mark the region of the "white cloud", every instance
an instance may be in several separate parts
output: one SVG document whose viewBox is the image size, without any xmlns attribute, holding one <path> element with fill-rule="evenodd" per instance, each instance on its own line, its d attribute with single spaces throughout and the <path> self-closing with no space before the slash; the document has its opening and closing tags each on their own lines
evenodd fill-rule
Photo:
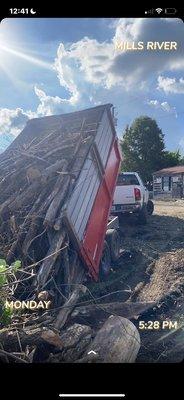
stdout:
<svg viewBox="0 0 184 400">
<path fill-rule="evenodd" d="M 184 66 L 183 42 L 184 26 L 182 21 L 178 19 L 171 20 L 167 19 L 152 19 L 138 18 L 140 19 L 123 18 L 113 22 L 114 33 L 111 40 L 102 42 L 86 37 L 70 45 L 66 46 L 62 43 L 60 44 L 55 61 L 55 67 L 61 85 L 65 87 L 71 94 L 70 102 L 75 104 L 78 100 L 81 87 L 84 81 L 94 85 L 100 85 L 105 88 L 110 88 L 114 86 L 119 85 L 128 90 L 133 89 L 138 82 L 140 89 L 144 88 L 150 77 L 155 76 L 165 71 L 181 70 Z M 178 44 L 178 51 L 131 51 L 117 52 L 114 45 L 118 41 L 126 41 L 131 42 L 136 41 L 142 41 L 145 43 L 148 41 L 176 41 Z"/>
<path fill-rule="evenodd" d="M 40 117 L 41 116 L 46 116 L 54 114 L 62 113 L 64 111 L 62 107 L 70 102 L 69 100 L 63 99 L 58 96 L 51 96 L 47 95 L 44 91 L 36 86 L 35 85 L 34 91 L 35 89 L 35 94 L 36 94 L 40 102 L 40 103 L 37 108 L 35 115 L 36 116 Z"/>
<path fill-rule="evenodd" d="M 61 85 L 65 87 L 72 95 L 70 99 L 71 103 L 76 103 L 79 98 L 79 94 L 78 85 L 81 86 L 81 80 L 94 84 L 98 84 L 108 86 L 108 82 L 109 78 L 108 73 L 108 68 L 110 67 L 114 54 L 114 47 L 112 43 L 103 42 L 101 43 L 94 39 L 89 39 L 88 37 L 84 37 L 83 39 L 68 46 L 64 47 L 63 43 L 60 44 L 55 61 L 55 68 Z"/>
<path fill-rule="evenodd" d="M 80 96 L 79 93 L 77 86 L 74 81 L 73 74 L 73 70 L 71 66 L 70 68 L 69 61 L 70 55 L 65 49 L 64 45 L 61 42 L 60 44 L 57 51 L 57 56 L 55 60 L 54 67 L 57 73 L 57 75 L 61 85 L 62 86 L 67 90 L 68 90 L 71 96 L 68 100 L 64 100 L 67 102 L 71 104 L 72 105 L 76 104 L 78 101 Z"/>
<path fill-rule="evenodd" d="M 13 109 L 1 108 L 0 111 L 0 135 L 3 134 L 11 134 L 15 136 L 22 130 L 25 125 L 25 124 L 29 118 L 29 115 L 20 108 Z"/>
<path fill-rule="evenodd" d="M 178 81 L 174 78 L 164 78 L 162 75 L 168 71 L 181 70 L 184 66 L 183 42 L 184 26 L 182 21 L 178 19 L 155 19 L 126 19 L 114 20 L 109 31 L 113 34 L 110 40 L 101 42 L 95 39 L 85 37 L 74 43 L 66 45 L 60 43 L 54 63 L 54 68 L 61 86 L 66 89 L 68 95 L 63 98 L 56 96 L 50 96 L 44 90 L 37 85 L 34 90 L 39 102 L 36 111 L 29 110 L 25 111 L 20 108 L 13 110 L 9 110 L 5 108 L 0 109 L 0 133 L 10 133 L 17 135 L 22 129 L 28 119 L 34 117 L 55 114 L 70 111 L 79 108 L 84 108 L 92 104 L 97 104 L 109 101 L 112 98 L 115 103 L 124 107 L 124 114 L 129 116 L 129 111 L 130 105 L 126 105 L 131 99 L 131 93 L 139 93 L 139 98 L 141 99 L 140 91 L 148 91 L 158 77 L 158 88 L 166 93 L 184 93 L 184 79 L 180 78 Z M 114 45 L 117 40 L 128 41 L 177 41 L 179 50 L 171 52 L 157 52 L 133 51 L 117 52 Z M 167 102 L 161 102 L 157 104 L 155 100 L 150 100 L 150 106 L 161 109 L 163 111 L 176 114 L 176 110 Z M 137 111 L 141 102 L 137 100 Z"/>
<path fill-rule="evenodd" d="M 54 97 L 46 95 L 44 91 L 36 86 L 34 87 L 35 93 L 39 100 L 39 104 L 35 112 L 30 110 L 25 111 L 21 108 L 12 109 L 2 108 L 0 110 L 0 135 L 9 134 L 14 135 L 12 136 L 17 136 L 24 127 L 28 119 L 46 116 L 54 114 L 59 114 L 65 112 L 65 105 L 67 105 L 70 100 L 63 99 L 57 96 Z"/>
<path fill-rule="evenodd" d="M 161 110 L 166 112 L 169 113 L 173 113 L 177 119 L 177 115 L 176 108 L 172 106 L 167 102 L 166 101 L 164 102 L 160 102 L 157 100 L 149 100 L 148 99 L 147 104 L 155 108 L 156 109 L 161 109 Z"/>
<path fill-rule="evenodd" d="M 184 66 L 183 37 L 184 31 L 184 26 L 182 21 L 176 19 L 171 22 L 167 19 L 121 19 L 117 22 L 115 35 L 113 41 L 121 41 L 136 42 L 141 41 L 145 44 L 149 41 L 159 42 L 170 41 L 176 41 L 178 45 L 178 51 L 125 51 L 120 53 L 114 57 L 113 64 L 110 70 L 114 77 L 122 77 L 122 81 L 128 82 L 128 87 L 134 87 L 137 82 L 140 86 L 142 82 L 146 81 L 149 85 L 149 79 L 159 74 L 164 71 L 182 70 Z"/>
<path fill-rule="evenodd" d="M 160 90 L 163 90 L 166 94 L 170 93 L 177 94 L 183 94 L 184 92 L 184 79 L 179 77 L 178 82 L 176 78 L 172 78 L 160 76 L 158 78 L 158 84 L 157 88 Z"/>
</svg>

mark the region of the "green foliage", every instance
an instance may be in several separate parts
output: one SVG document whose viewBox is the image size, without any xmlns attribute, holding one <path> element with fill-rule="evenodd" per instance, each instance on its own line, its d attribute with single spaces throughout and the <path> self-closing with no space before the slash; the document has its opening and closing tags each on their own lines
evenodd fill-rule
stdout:
<svg viewBox="0 0 184 400">
<path fill-rule="evenodd" d="M 17 260 L 11 265 L 13 272 L 17 272 L 18 270 L 19 268 L 20 270 L 21 265 L 21 261 L 19 260 Z"/>
<path fill-rule="evenodd" d="M 180 161 L 179 165 L 180 163 L 180 165 L 184 165 L 184 156 L 181 156 Z"/>
<path fill-rule="evenodd" d="M 6 273 L 7 267 L 4 265 L 0 265 L 0 289 L 6 282 L 7 284 L 7 278 Z"/>
<path fill-rule="evenodd" d="M 0 266 L 7 266 L 6 261 L 4 259 L 0 259 Z"/>
<path fill-rule="evenodd" d="M 171 167 L 176 166 L 180 164 L 182 159 L 180 154 L 179 150 L 175 150 L 177 151 L 166 151 L 164 152 L 163 163 L 163 168 Z"/>
<path fill-rule="evenodd" d="M 0 288 L 5 284 L 8 282 L 7 277 L 8 277 L 8 273 L 15 273 L 20 269 L 21 265 L 21 261 L 19 260 L 15 261 L 10 267 L 7 265 L 5 260 L 4 259 L 0 259 Z"/>
<path fill-rule="evenodd" d="M 1 322 L 4 326 L 8 326 L 6 325 L 10 324 L 13 313 L 13 310 L 10 308 L 5 308 L 3 303 L 1 302 L 0 301 L 0 305 L 2 309 L 1 318 Z"/>
<path fill-rule="evenodd" d="M 10 293 L 7 283 L 8 285 L 8 279 L 10 276 L 14 276 L 14 275 L 21 267 L 21 261 L 19 260 L 16 261 L 10 266 L 9 267 L 4 259 L 0 259 L 0 323 L 5 326 L 9 324 L 11 320 L 13 313 L 12 309 L 8 308 L 5 308 L 5 301 L 10 297 Z"/>
<path fill-rule="evenodd" d="M 139 118 L 135 119 L 131 126 L 127 126 L 123 135 L 121 143 L 123 156 L 122 167 L 122 171 L 134 171 L 140 173 L 141 176 L 144 182 L 152 181 L 152 176 L 153 172 L 166 167 L 178 165 L 181 161 L 181 157 L 179 151 L 172 152 L 166 151 L 165 152 L 164 135 L 161 130 L 158 126 L 156 121 L 147 116 L 140 116 Z"/>
</svg>

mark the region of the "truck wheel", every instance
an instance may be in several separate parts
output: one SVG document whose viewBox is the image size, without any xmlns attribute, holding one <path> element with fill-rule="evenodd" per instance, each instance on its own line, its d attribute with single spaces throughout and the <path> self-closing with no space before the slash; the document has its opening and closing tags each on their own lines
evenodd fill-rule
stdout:
<svg viewBox="0 0 184 400">
<path fill-rule="evenodd" d="M 154 205 L 152 201 L 150 200 L 148 200 L 147 207 L 147 209 L 148 215 L 152 215 L 152 214 L 154 210 Z"/>
<path fill-rule="evenodd" d="M 147 222 L 147 215 L 148 217 L 147 207 L 144 205 L 142 209 L 140 211 L 138 215 L 138 219 L 137 219 L 139 224 L 142 225 L 146 224 Z"/>
<path fill-rule="evenodd" d="M 111 262 L 110 249 L 108 243 L 105 241 L 102 255 L 99 268 L 99 274 L 100 280 L 102 280 L 106 278 L 110 271 L 111 267 Z"/>
<path fill-rule="evenodd" d="M 115 229 L 108 229 L 106 233 L 106 240 L 109 246 L 111 258 L 112 262 L 116 262 L 119 257 L 120 251 L 120 236 L 117 230 Z"/>
</svg>

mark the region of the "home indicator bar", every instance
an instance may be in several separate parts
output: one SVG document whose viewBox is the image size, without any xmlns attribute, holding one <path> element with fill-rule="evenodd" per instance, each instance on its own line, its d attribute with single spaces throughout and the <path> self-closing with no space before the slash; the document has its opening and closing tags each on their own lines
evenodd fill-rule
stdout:
<svg viewBox="0 0 184 400">
<path fill-rule="evenodd" d="M 59 397 L 68 398 L 68 397 L 75 398 L 85 397 L 92 398 L 100 397 L 103 398 L 107 397 L 110 398 L 120 398 L 125 397 L 125 394 L 59 394 Z"/>
</svg>

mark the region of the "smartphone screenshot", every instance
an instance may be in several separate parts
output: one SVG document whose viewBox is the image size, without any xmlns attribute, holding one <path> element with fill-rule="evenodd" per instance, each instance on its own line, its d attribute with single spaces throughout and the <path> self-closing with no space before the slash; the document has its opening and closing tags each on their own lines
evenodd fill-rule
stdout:
<svg viewBox="0 0 184 400">
<path fill-rule="evenodd" d="M 76 16 L 45 8 L 6 8 L 0 23 L 0 368 L 6 376 L 12 374 L 14 383 L 7 390 L 16 390 L 22 395 L 17 386 L 17 378 L 26 381 L 30 392 L 35 394 L 37 385 L 44 398 L 49 394 L 49 399 L 77 398 L 131 398 L 132 390 L 146 398 L 148 392 L 138 386 L 146 374 L 155 394 L 156 390 L 151 379 L 152 370 L 156 370 L 161 384 L 161 369 L 168 371 L 168 386 L 172 367 L 179 371 L 184 359 L 184 122 L 184 26 L 182 10 L 172 7 L 148 8 L 122 12 L 118 15 L 80 16 L 79 11 Z M 132 382 L 129 386 L 126 377 L 132 377 Z M 35 377 L 29 379 L 32 370 Z M 101 386 L 97 390 L 97 380 Z"/>
</svg>

